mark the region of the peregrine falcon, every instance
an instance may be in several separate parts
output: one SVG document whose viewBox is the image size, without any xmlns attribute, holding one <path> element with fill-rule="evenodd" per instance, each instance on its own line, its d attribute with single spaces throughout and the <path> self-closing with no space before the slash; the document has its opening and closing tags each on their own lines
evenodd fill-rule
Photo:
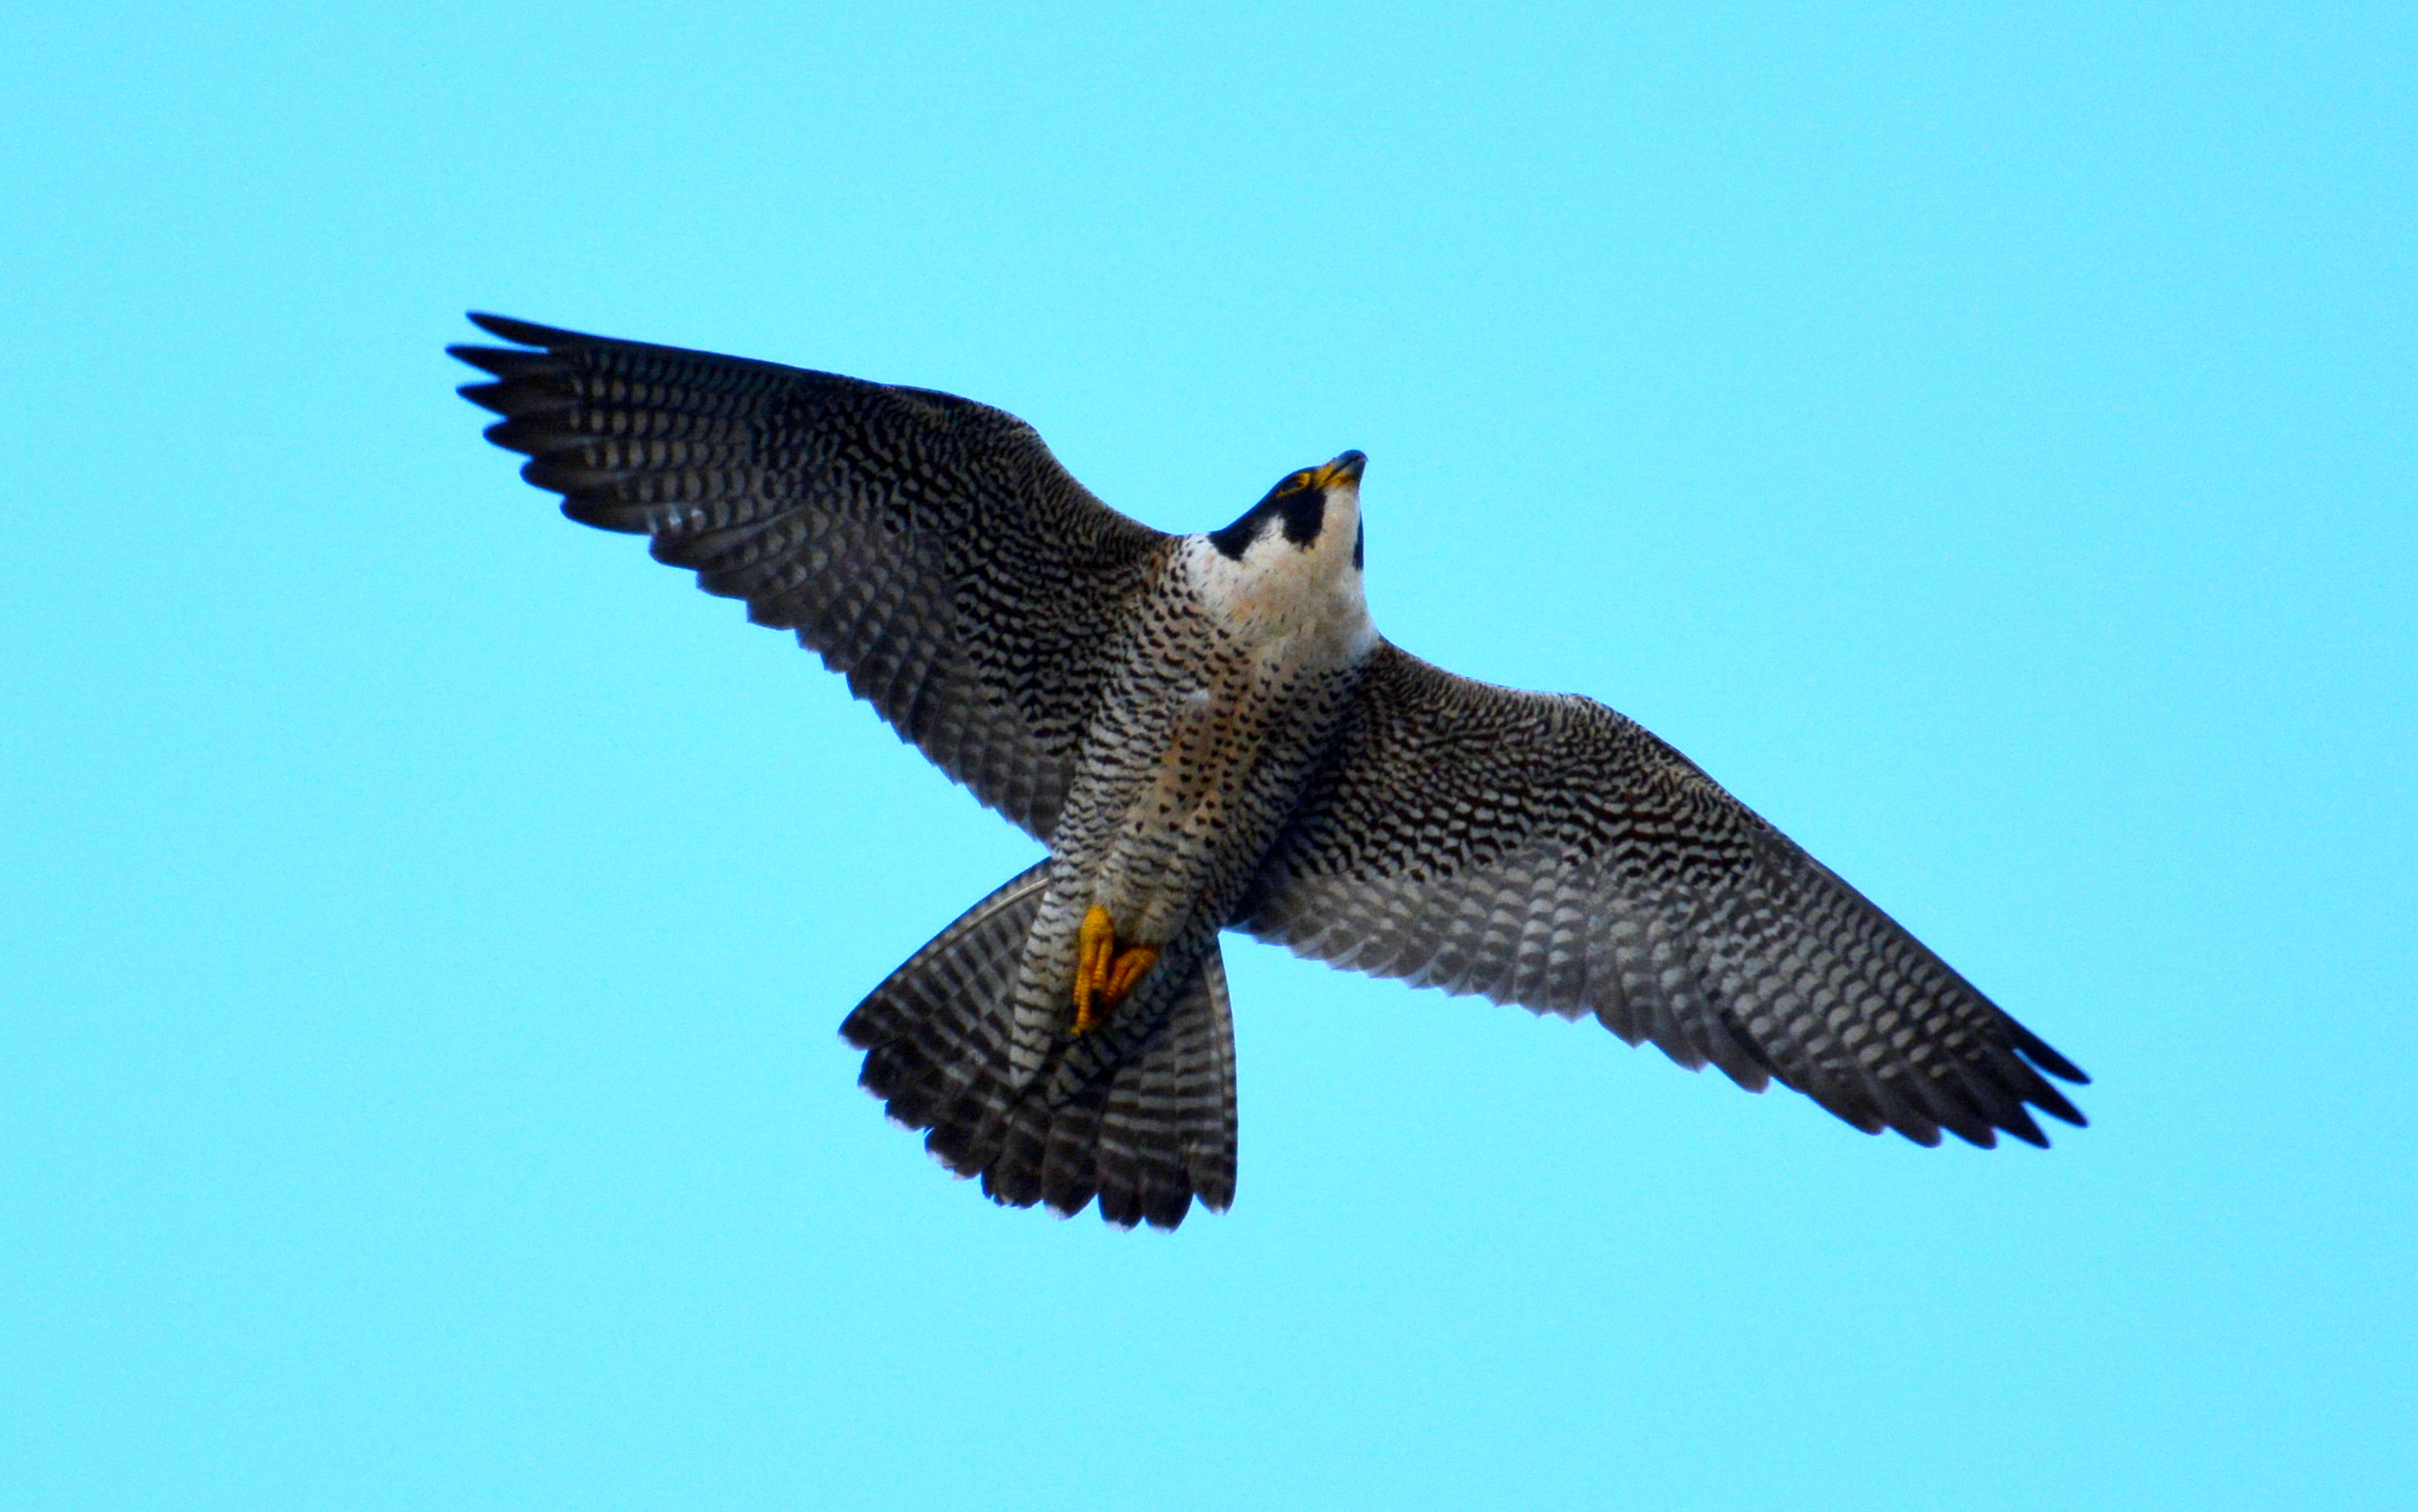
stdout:
<svg viewBox="0 0 2418 1512">
<path fill-rule="evenodd" d="M 949 394 L 472 314 L 508 346 L 453 345 L 452 355 L 493 376 L 460 392 L 503 418 L 485 432 L 578 523 L 649 537 L 652 555 L 806 645 L 941 769 L 1047 848 L 1047 857 L 980 901 L 878 985 L 840 1027 L 864 1056 L 861 1081 L 942 1161 L 999 1202 L 1173 1229 L 1193 1202 L 1226 1209 L 1237 1172 L 1234 1056 L 1219 934 L 1232 928 L 1337 966 L 1578 1019 L 1758 1091 L 1775 1077 L 1862 1131 L 1993 1145 L 1996 1130 L 2046 1145 L 2026 1105 L 2078 1126 L 2085 1119 L 2046 1078 L 2089 1079 L 1875 906 L 1643 727 L 1587 697 L 1524 693 L 1450 675 L 1379 635 L 1364 606 L 1360 451 L 1292 473 L 1223 529 L 1169 536 L 1115 512 L 1064 471 L 1032 428 L 1004 412 Z"/>
</svg>

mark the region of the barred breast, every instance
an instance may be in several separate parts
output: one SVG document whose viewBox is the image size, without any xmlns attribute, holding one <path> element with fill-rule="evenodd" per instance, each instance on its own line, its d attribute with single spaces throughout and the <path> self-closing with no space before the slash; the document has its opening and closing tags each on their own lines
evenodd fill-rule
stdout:
<svg viewBox="0 0 2418 1512">
<path fill-rule="evenodd" d="M 1071 981 L 1075 931 L 1089 907 L 1106 908 L 1123 938 L 1161 947 L 1160 990 L 1181 983 L 1200 951 L 1232 917 L 1256 868 L 1293 812 L 1305 781 L 1336 731 L 1374 639 L 1355 593 L 1345 603 L 1321 603 L 1317 593 L 1229 563 L 1199 537 L 1173 551 L 1166 571 L 1137 614 L 1090 730 L 1051 843 L 1051 877 L 1026 955 L 1018 992 L 1035 1010 L 1064 1004 Z M 1129 1010 L 1149 1013 L 1153 996 L 1145 989 Z"/>
</svg>

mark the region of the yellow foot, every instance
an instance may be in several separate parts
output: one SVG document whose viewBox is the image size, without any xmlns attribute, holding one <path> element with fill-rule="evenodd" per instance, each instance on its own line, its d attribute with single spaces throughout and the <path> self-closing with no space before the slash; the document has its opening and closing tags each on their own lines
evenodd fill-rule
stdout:
<svg viewBox="0 0 2418 1512">
<path fill-rule="evenodd" d="M 1094 905 L 1088 911 L 1079 930 L 1077 965 L 1072 994 L 1075 1015 L 1073 1032 L 1079 1037 L 1095 1029 L 1106 1013 L 1123 1001 L 1157 961 L 1160 951 L 1155 946 L 1137 944 L 1119 949 L 1112 922 L 1104 908 Z"/>
<path fill-rule="evenodd" d="M 1097 1022 L 1093 1000 L 1106 986 L 1112 963 L 1115 941 L 1113 925 L 1105 909 L 1095 905 L 1089 909 L 1079 930 L 1078 957 L 1072 995 L 1076 1015 L 1073 1031 L 1079 1036 L 1089 1032 Z"/>
<path fill-rule="evenodd" d="M 1126 998 L 1159 957 L 1158 948 L 1147 945 L 1133 945 L 1121 950 L 1111 963 L 1103 995 L 1105 1006 L 1113 1007 Z"/>
</svg>

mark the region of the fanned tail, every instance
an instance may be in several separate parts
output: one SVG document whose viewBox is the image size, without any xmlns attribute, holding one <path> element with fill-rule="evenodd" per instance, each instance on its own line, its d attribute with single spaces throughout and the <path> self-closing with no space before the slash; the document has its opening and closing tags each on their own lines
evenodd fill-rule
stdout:
<svg viewBox="0 0 2418 1512">
<path fill-rule="evenodd" d="M 887 1102 L 890 1116 L 914 1128 L 932 1129 L 936 1153 L 943 1143 L 942 1117 L 969 1104 L 1002 1115 L 1015 1100 L 1016 1089 L 1007 1081 L 1004 1051 L 1012 1017 L 1012 995 L 1020 955 L 1041 901 L 1048 866 L 1046 861 L 1012 878 L 967 911 L 892 973 L 843 1023 L 840 1033 L 853 1046 L 867 1050 L 860 1084 Z"/>
<path fill-rule="evenodd" d="M 1119 1226 L 1178 1227 L 1196 1197 L 1214 1212 L 1231 1205 L 1236 1175 L 1236 1112 L 1232 1027 L 1222 964 L 1214 937 L 1186 984 L 1163 1011 L 1078 1041 L 1062 1038 L 1035 1075 L 1019 1078 L 1011 1064 L 1015 986 L 1020 957 L 1041 903 L 1049 863 L 1043 862 L 992 893 L 915 954 L 849 1016 L 840 1032 L 866 1054 L 860 1080 L 899 1123 L 929 1131 L 926 1148 L 960 1176 L 981 1176 L 986 1193 L 1006 1206 L 1044 1204 L 1069 1215 L 1096 1199 L 1103 1217 Z"/>
</svg>

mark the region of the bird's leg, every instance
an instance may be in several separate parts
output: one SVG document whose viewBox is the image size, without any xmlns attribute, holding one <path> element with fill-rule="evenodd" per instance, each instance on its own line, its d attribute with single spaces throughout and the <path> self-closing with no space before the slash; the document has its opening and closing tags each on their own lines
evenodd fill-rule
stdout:
<svg viewBox="0 0 2418 1512">
<path fill-rule="evenodd" d="M 1106 985 L 1112 960 L 1115 942 L 1113 924 L 1105 909 L 1094 904 L 1087 912 L 1079 930 L 1077 963 L 1072 994 L 1076 1016 L 1072 1031 L 1079 1036 L 1089 1032 L 1097 1023 L 1093 998 Z"/>
<path fill-rule="evenodd" d="M 1078 957 L 1072 993 L 1075 1015 L 1073 1032 L 1079 1037 L 1096 1028 L 1105 1013 L 1122 1002 L 1155 963 L 1160 953 L 1155 946 L 1134 944 L 1120 949 L 1113 924 L 1106 909 L 1095 904 L 1087 912 L 1078 933 Z"/>
</svg>

